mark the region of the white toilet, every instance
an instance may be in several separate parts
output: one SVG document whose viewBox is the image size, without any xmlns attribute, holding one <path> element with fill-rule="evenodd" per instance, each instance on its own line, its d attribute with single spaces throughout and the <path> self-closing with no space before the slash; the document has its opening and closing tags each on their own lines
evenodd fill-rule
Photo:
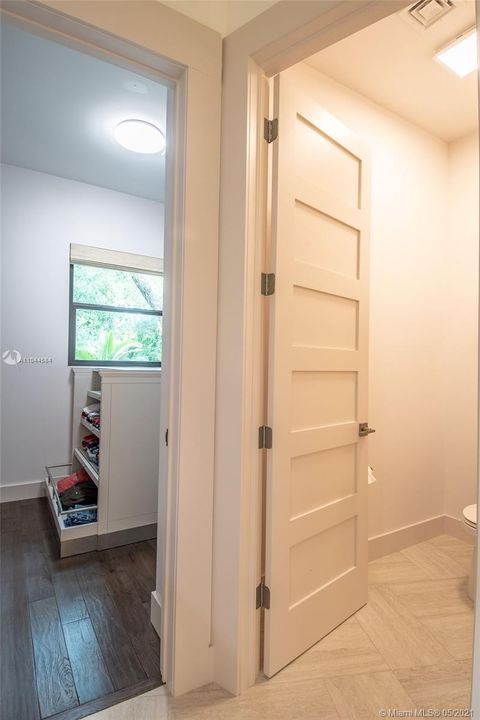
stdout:
<svg viewBox="0 0 480 720">
<path fill-rule="evenodd" d="M 473 504 L 464 508 L 463 513 L 463 520 L 465 527 L 469 533 L 473 533 L 476 537 L 477 531 L 477 504 Z M 471 600 L 475 602 L 476 581 L 476 549 L 473 554 L 471 568 L 468 581 L 468 594 Z"/>
</svg>

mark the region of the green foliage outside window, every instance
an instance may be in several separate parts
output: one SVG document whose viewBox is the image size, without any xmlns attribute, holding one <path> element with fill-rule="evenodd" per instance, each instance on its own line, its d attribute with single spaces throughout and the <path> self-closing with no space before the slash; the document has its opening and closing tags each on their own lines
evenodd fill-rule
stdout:
<svg viewBox="0 0 480 720">
<path fill-rule="evenodd" d="M 74 265 L 73 284 L 73 303 L 91 304 L 91 308 L 75 308 L 75 360 L 83 361 L 134 362 L 160 362 L 162 349 L 162 318 L 160 314 L 149 314 L 130 312 L 109 311 L 108 307 L 154 311 L 159 313 L 163 306 L 163 277 L 159 275 L 151 275 L 86 265 Z M 101 310 L 97 306 L 104 306 Z"/>
</svg>

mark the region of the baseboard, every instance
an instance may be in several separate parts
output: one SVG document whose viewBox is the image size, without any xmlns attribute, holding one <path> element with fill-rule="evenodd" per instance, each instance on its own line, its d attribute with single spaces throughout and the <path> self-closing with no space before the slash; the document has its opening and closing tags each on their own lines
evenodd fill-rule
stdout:
<svg viewBox="0 0 480 720">
<path fill-rule="evenodd" d="M 370 561 L 401 550 L 407 547 L 421 542 L 446 532 L 445 527 L 445 520 L 446 516 L 441 515 L 394 530 L 387 533 L 375 536 L 369 539 L 368 544 L 368 553 Z"/>
<path fill-rule="evenodd" d="M 157 535 L 157 523 L 152 524 L 111 532 L 112 533 L 101 534 L 97 536 L 97 550 L 102 550 L 109 549 L 120 546 L 152 539 L 155 539 Z"/>
<path fill-rule="evenodd" d="M 475 533 L 466 531 L 463 521 L 448 515 L 444 515 L 444 533 L 455 537 L 467 543 L 474 545 L 475 543 Z"/>
<path fill-rule="evenodd" d="M 151 592 L 151 610 L 150 619 L 153 626 L 158 636 L 161 637 L 161 601 L 158 593 L 156 590 Z"/>
<path fill-rule="evenodd" d="M 91 552 L 97 550 L 97 535 L 91 535 L 89 536 L 72 539 L 64 540 L 61 542 L 57 537 L 57 544 L 59 551 L 59 557 L 64 558 Z"/>
<path fill-rule="evenodd" d="M 0 486 L 0 503 L 43 497 L 45 494 L 45 480 L 35 480 L 11 485 L 6 485 Z"/>
</svg>

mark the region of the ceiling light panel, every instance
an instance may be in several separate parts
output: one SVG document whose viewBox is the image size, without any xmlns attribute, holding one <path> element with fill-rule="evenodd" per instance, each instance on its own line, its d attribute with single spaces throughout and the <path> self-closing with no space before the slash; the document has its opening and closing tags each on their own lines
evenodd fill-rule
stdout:
<svg viewBox="0 0 480 720">
<path fill-rule="evenodd" d="M 115 138 L 119 144 L 130 151 L 142 154 L 150 154 L 163 153 L 165 149 L 165 136 L 159 128 L 150 122 L 138 119 L 128 119 L 121 122 L 115 127 L 114 134 Z"/>
<path fill-rule="evenodd" d="M 472 28 L 468 31 L 457 38 L 435 54 L 435 58 L 457 75 L 462 78 L 468 75 L 478 68 L 477 45 L 477 35 L 476 30 Z"/>
</svg>

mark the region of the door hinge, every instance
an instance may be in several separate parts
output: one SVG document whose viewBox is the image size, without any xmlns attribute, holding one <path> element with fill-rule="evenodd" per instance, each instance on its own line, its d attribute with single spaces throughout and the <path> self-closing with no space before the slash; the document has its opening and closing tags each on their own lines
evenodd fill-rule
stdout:
<svg viewBox="0 0 480 720">
<path fill-rule="evenodd" d="M 260 426 L 259 429 L 259 441 L 258 445 L 259 449 L 272 449 L 272 428 L 268 426 Z"/>
<path fill-rule="evenodd" d="M 169 431 L 167 427 L 165 434 L 165 444 L 168 448 Z"/>
<path fill-rule="evenodd" d="M 275 290 L 275 273 L 261 273 L 261 294 L 265 296 L 270 296 L 274 294 Z"/>
<path fill-rule="evenodd" d="M 278 138 L 278 120 L 277 118 L 270 120 L 264 117 L 264 138 L 267 143 L 271 143 Z"/>
<path fill-rule="evenodd" d="M 372 433 L 375 433 L 376 431 L 375 429 L 371 428 L 368 426 L 368 422 L 364 422 L 366 423 L 360 423 L 359 426 L 359 436 L 362 437 L 367 436 Z"/>
<path fill-rule="evenodd" d="M 270 590 L 263 581 L 256 587 L 256 608 L 259 609 L 259 608 L 270 609 Z"/>
</svg>

